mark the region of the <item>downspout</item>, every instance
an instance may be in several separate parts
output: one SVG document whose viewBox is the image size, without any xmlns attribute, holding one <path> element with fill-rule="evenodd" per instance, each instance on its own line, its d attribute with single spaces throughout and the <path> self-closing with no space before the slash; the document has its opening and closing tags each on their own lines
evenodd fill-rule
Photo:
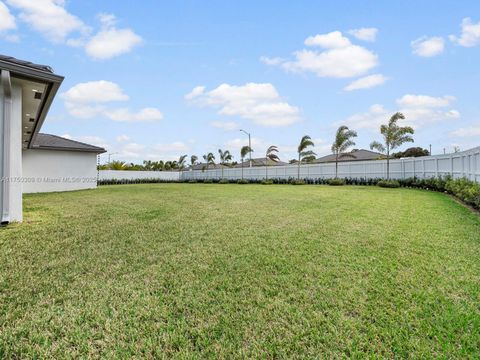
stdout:
<svg viewBox="0 0 480 360">
<path fill-rule="evenodd" d="M 7 225 L 10 221 L 9 207 L 10 199 L 9 200 L 10 192 L 10 143 L 12 102 L 12 89 L 11 85 L 10 72 L 2 69 L 1 74 L 1 84 L 3 91 L 3 146 L 3 155 L 1 160 L 3 173 L 2 175 L 3 179 L 1 189 L 2 194 L 1 213 L 1 225 Z"/>
</svg>

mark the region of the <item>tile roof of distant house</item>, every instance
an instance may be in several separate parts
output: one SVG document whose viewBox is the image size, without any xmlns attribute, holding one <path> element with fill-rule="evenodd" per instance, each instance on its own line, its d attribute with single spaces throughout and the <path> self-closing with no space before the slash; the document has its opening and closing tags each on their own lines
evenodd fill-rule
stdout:
<svg viewBox="0 0 480 360">
<path fill-rule="evenodd" d="M 351 154 L 356 157 L 345 157 L 339 158 L 338 162 L 361 161 L 372 160 L 376 160 L 382 157 L 382 154 L 364 149 L 354 150 L 347 154 Z M 335 154 L 331 154 L 317 159 L 311 163 L 322 163 L 335 162 Z"/>
<path fill-rule="evenodd" d="M 68 139 L 58 136 L 49 134 L 39 133 L 36 138 L 34 143 L 31 149 L 57 150 L 71 151 L 90 152 L 96 153 L 98 154 L 107 152 L 104 148 L 95 146 L 80 142 Z"/>
<path fill-rule="evenodd" d="M 252 166 L 255 167 L 261 166 L 265 166 L 266 162 L 266 157 L 262 157 L 264 158 L 252 158 Z M 282 166 L 287 165 L 289 164 L 281 161 L 275 162 L 269 159 L 268 164 L 270 166 Z M 243 167 L 249 167 L 249 161 L 247 158 L 247 160 L 243 162 Z M 234 166 L 234 167 L 238 168 L 242 168 L 242 163 L 240 163 Z"/>
</svg>

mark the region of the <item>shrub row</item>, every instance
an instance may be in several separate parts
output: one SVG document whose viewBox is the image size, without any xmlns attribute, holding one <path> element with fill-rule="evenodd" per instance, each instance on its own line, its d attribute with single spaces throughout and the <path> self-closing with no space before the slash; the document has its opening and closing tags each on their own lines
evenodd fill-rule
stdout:
<svg viewBox="0 0 480 360">
<path fill-rule="evenodd" d="M 267 180 L 249 180 L 245 179 L 241 180 L 215 179 L 182 180 L 178 181 L 161 179 L 99 180 L 97 185 L 135 184 L 152 183 L 196 183 L 241 184 L 263 184 L 268 185 L 272 184 L 313 185 L 356 185 L 373 186 L 377 185 L 382 187 L 395 188 L 399 187 L 416 188 L 442 192 L 446 192 L 453 195 L 467 204 L 475 208 L 480 210 L 480 184 L 474 182 L 464 178 L 460 179 L 453 179 L 448 176 L 446 177 L 431 178 L 425 179 L 412 178 L 397 180 L 388 180 L 377 178 L 373 179 L 357 178 L 333 179 L 302 179 L 298 180 L 295 178 L 284 179 L 274 178 Z"/>
</svg>

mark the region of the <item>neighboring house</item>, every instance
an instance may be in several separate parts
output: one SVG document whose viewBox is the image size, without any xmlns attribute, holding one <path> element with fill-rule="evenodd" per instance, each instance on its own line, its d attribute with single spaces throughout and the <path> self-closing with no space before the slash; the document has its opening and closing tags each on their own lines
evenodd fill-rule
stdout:
<svg viewBox="0 0 480 360">
<path fill-rule="evenodd" d="M 207 170 L 207 164 L 205 163 L 198 163 L 193 166 L 189 166 L 185 168 L 184 167 L 184 171 L 198 170 Z M 230 168 L 226 165 L 216 164 L 209 164 L 208 169 L 208 170 L 221 169 L 222 167 L 226 168 Z"/>
<path fill-rule="evenodd" d="M 355 149 L 348 153 L 354 156 L 349 156 L 339 157 L 338 161 L 341 162 L 357 161 L 376 160 L 380 159 L 384 156 L 380 153 L 362 149 L 359 150 Z M 329 155 L 318 158 L 310 163 L 326 163 L 335 162 L 336 157 L 334 153 Z"/>
<path fill-rule="evenodd" d="M 22 220 L 22 193 L 27 192 L 60 191 L 96 188 L 96 176 L 97 154 L 105 152 L 103 148 L 96 147 L 56 136 L 39 133 L 52 102 L 63 80 L 62 76 L 56 75 L 49 66 L 39 65 L 9 57 L 0 55 L 0 180 L 0 207 L 2 224 Z"/>
<path fill-rule="evenodd" d="M 265 167 L 267 162 L 266 161 L 267 157 L 262 157 L 264 158 L 252 158 L 252 167 Z M 269 159 L 268 160 L 268 166 L 282 166 L 287 165 L 289 164 L 281 161 L 276 162 Z M 250 163 L 250 160 L 247 160 L 243 162 L 243 166 L 244 168 L 249 167 Z M 242 167 L 242 163 L 240 163 L 233 166 L 236 168 L 240 168 Z"/>
</svg>

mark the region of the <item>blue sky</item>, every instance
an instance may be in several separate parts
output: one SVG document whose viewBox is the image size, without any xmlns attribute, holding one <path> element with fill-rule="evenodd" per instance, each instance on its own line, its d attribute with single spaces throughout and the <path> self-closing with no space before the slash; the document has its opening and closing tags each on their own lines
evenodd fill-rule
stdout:
<svg viewBox="0 0 480 360">
<path fill-rule="evenodd" d="M 337 126 L 343 123 L 358 131 L 357 148 L 367 148 L 371 140 L 380 140 L 378 126 L 396 111 L 403 111 L 407 118 L 404 123 L 415 127 L 415 146 L 427 147 L 432 144 L 433 153 L 452 152 L 454 145 L 464 149 L 480 145 L 480 104 L 477 90 L 480 78 L 480 4 L 476 1 L 261 1 L 143 1 L 139 2 L 71 0 L 0 0 L 0 53 L 52 66 L 65 79 L 42 131 L 104 146 L 119 159 L 136 162 L 146 159 L 175 159 L 182 154 L 201 154 L 226 147 L 236 155 L 248 139 L 238 130 L 242 128 L 252 133 L 255 155 L 261 156 L 268 145 L 279 145 L 282 160 L 295 157 L 295 147 L 301 136 L 308 134 L 315 140 L 317 154 L 327 154 Z"/>
</svg>

